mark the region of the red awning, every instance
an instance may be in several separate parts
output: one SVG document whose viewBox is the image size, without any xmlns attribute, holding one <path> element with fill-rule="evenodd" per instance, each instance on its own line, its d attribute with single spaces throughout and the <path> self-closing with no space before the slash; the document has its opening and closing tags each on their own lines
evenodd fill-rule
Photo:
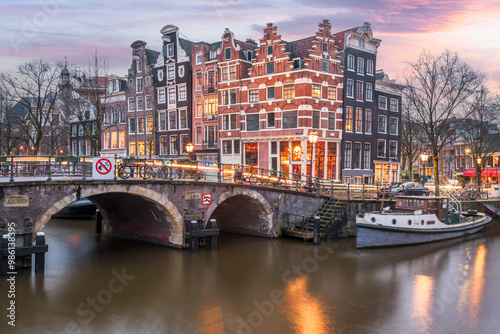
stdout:
<svg viewBox="0 0 500 334">
<path fill-rule="evenodd" d="M 470 169 L 466 170 L 463 174 L 464 177 L 475 177 L 476 175 L 476 170 L 474 169 Z"/>
<path fill-rule="evenodd" d="M 500 168 L 489 168 L 484 170 L 483 170 L 481 174 L 483 178 L 484 177 L 485 177 L 487 171 L 488 177 L 500 177 Z"/>
</svg>

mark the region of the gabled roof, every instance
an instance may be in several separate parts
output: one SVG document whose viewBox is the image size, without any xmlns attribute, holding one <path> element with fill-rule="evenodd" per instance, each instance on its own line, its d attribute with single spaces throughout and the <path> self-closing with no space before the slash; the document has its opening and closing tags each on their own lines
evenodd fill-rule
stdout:
<svg viewBox="0 0 500 334">
<path fill-rule="evenodd" d="M 155 65 L 159 55 L 160 55 L 160 52 L 149 49 L 145 49 L 145 51 L 147 62 L 150 65 L 154 67 L 154 65 Z"/>
<path fill-rule="evenodd" d="M 309 52 L 312 48 L 312 43 L 315 39 L 316 41 L 316 36 L 311 36 L 302 39 L 286 43 L 287 43 L 287 48 L 290 53 L 290 59 L 298 58 L 306 58 L 309 56 Z"/>
</svg>

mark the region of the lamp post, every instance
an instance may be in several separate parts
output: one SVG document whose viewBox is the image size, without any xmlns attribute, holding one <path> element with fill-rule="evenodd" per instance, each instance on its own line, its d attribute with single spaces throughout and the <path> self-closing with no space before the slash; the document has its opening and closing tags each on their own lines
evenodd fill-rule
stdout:
<svg viewBox="0 0 500 334">
<path fill-rule="evenodd" d="M 426 180 L 425 181 L 426 175 L 426 162 L 428 161 L 429 157 L 429 155 L 425 152 L 421 154 L 420 157 L 423 163 L 423 180 L 422 184 L 424 185 Z"/>
<path fill-rule="evenodd" d="M 191 155 L 193 151 L 194 147 L 194 146 L 190 141 L 187 145 L 186 143 L 186 150 L 188 153 L 189 158 L 192 159 L 192 156 Z"/>
<path fill-rule="evenodd" d="M 318 137 L 318 135 L 316 132 L 312 131 L 313 132 L 310 132 L 308 136 L 309 140 L 312 145 L 311 163 L 310 166 L 310 173 L 309 178 L 312 183 L 313 172 L 314 166 L 315 145 L 317 141 Z"/>
</svg>

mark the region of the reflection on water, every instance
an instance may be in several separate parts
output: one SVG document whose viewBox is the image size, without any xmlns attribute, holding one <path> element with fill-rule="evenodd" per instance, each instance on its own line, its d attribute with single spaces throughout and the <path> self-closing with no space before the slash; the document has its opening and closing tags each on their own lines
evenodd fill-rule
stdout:
<svg viewBox="0 0 500 334">
<path fill-rule="evenodd" d="M 158 334 L 166 333 L 247 334 L 274 333 L 295 334 L 364 334 L 421 333 L 486 334 L 497 333 L 500 323 L 500 228 L 465 238 L 424 245 L 364 250 L 356 250 L 354 238 L 322 242 L 321 246 L 290 239 L 272 240 L 232 234 L 221 234 L 217 250 L 184 251 L 149 244 L 95 235 L 93 222 L 53 220 L 44 228 L 49 249 L 46 259 L 46 271 L 42 274 L 19 273 L 16 278 L 16 328 L 8 327 L 4 311 L 0 311 L 0 333 Z M 8 283 L 0 276 L 0 310 L 6 310 Z"/>
<path fill-rule="evenodd" d="M 329 317 L 328 307 L 317 297 L 316 297 L 309 291 L 308 284 L 309 279 L 306 277 L 299 277 L 292 281 L 288 282 L 285 291 L 285 302 L 283 310 L 285 316 L 292 325 L 291 326 L 296 334 L 325 334 L 334 332 L 329 324 L 334 323 L 334 319 Z"/>
<path fill-rule="evenodd" d="M 416 328 L 420 329 L 422 333 L 429 333 L 432 326 L 433 321 L 431 305 L 432 306 L 433 287 L 434 285 L 432 277 L 421 275 L 417 275 L 414 280 L 413 299 L 413 313 L 412 315 L 416 323 Z"/>
</svg>

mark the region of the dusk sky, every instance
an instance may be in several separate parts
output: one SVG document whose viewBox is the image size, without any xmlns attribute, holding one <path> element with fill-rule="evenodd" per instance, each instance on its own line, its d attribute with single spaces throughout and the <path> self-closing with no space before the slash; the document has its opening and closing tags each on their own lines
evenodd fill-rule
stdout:
<svg viewBox="0 0 500 334">
<path fill-rule="evenodd" d="M 202 41 L 211 42 L 219 41 L 226 26 L 232 31 L 237 39 L 244 40 L 251 38 L 258 40 L 263 34 L 263 29 L 268 22 L 275 23 L 283 40 L 290 41 L 314 35 L 322 19 L 330 19 L 333 33 L 361 25 L 366 21 L 371 23 L 374 36 L 382 40 L 377 60 L 377 69 L 383 69 L 392 78 L 401 80 L 408 61 L 414 60 L 425 49 L 438 54 L 447 49 L 458 52 L 460 57 L 487 75 L 491 85 L 497 87 L 500 81 L 500 1 L 486 0 L 441 1 L 383 0 L 352 0 L 348 1 L 328 0 L 176 0 L 139 2 L 126 0 L 118 1 L 86 1 L 52 0 L 22 1 L 4 0 L 0 5 L 0 39 L 2 47 L 0 54 L 0 72 L 14 70 L 18 64 L 35 59 L 64 62 L 65 55 L 69 64 L 86 65 L 89 57 L 95 50 L 109 59 L 112 74 L 124 75 L 131 62 L 131 43 L 139 39 L 148 42 L 148 48 L 160 51 L 161 41 L 160 29 L 169 23 L 178 26 L 183 37 L 194 42 Z"/>
</svg>

